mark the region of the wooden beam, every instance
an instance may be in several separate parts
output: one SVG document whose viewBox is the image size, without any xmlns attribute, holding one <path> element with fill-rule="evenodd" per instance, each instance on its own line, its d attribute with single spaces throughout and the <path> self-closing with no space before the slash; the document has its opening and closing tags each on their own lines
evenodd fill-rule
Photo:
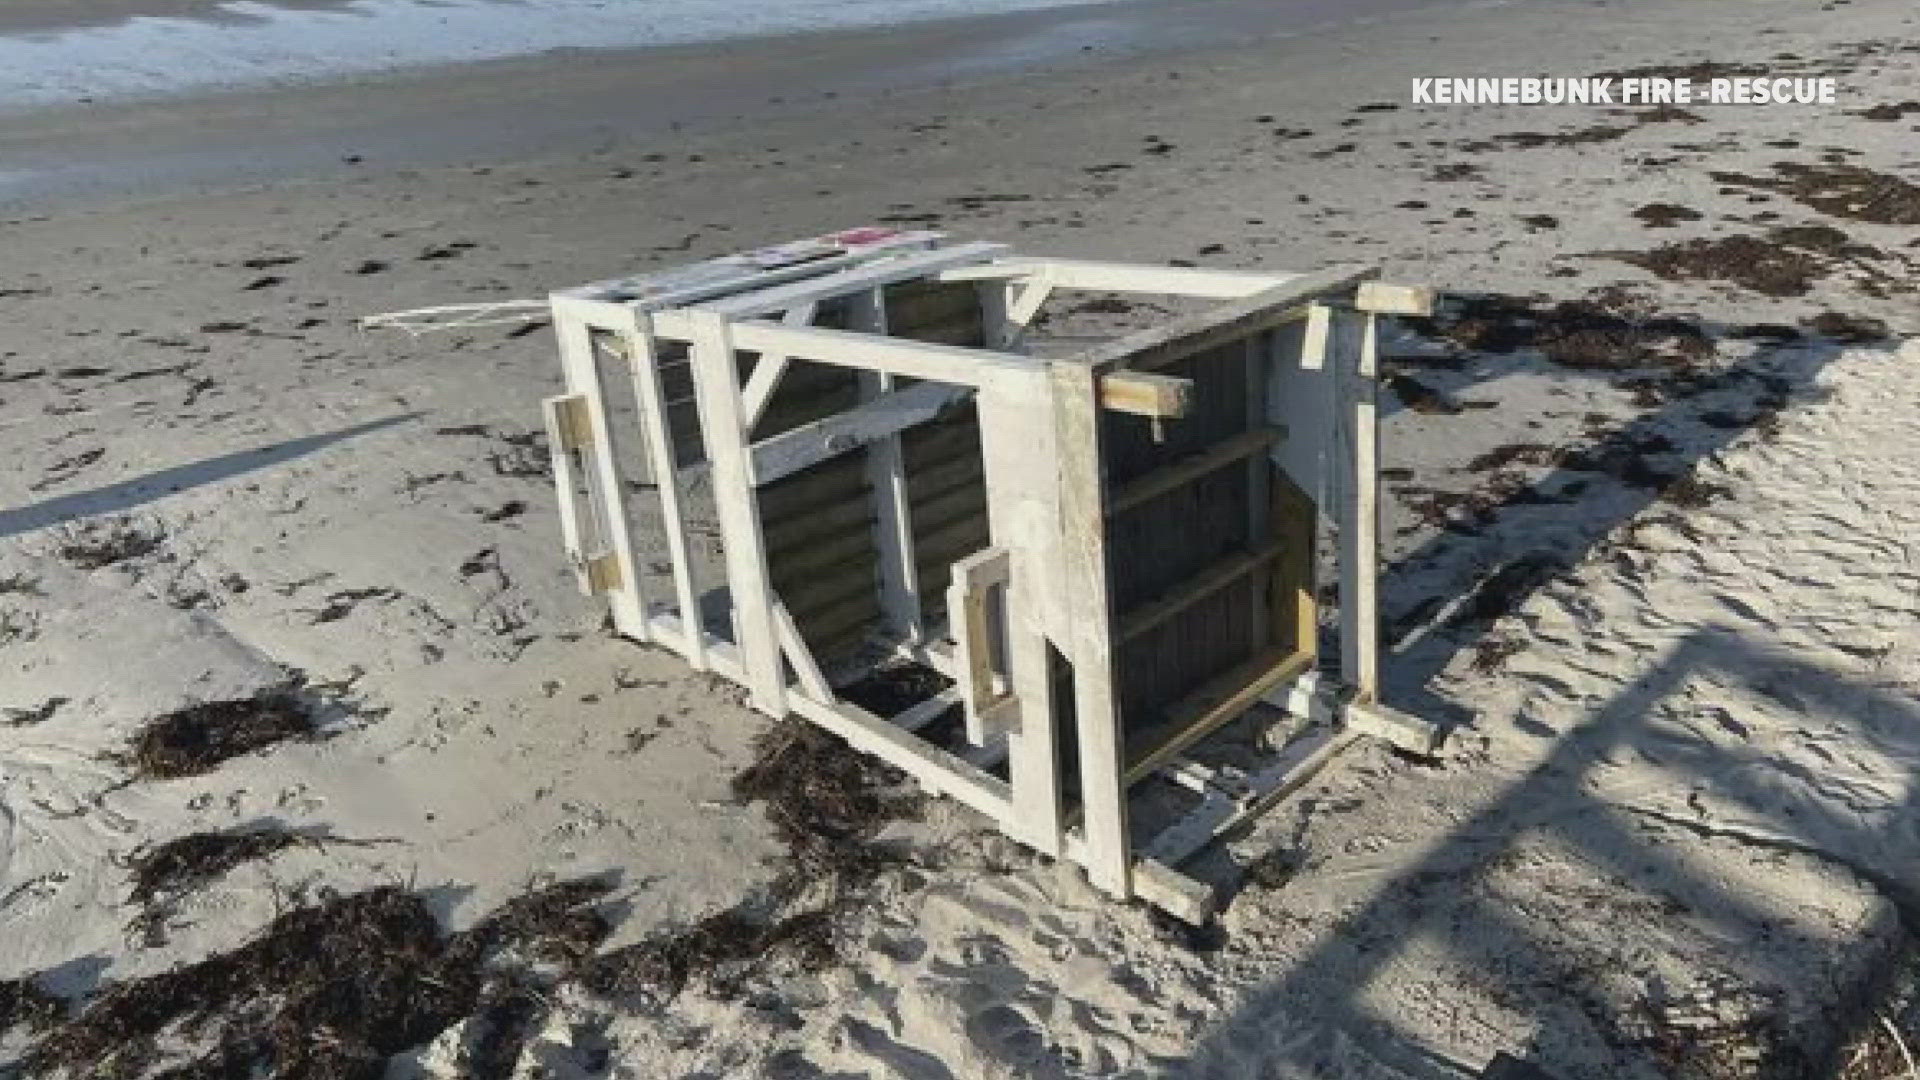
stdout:
<svg viewBox="0 0 1920 1080">
<path fill-rule="evenodd" d="M 1124 772 L 1124 742 L 1114 689 L 1113 632 L 1103 499 L 1102 448 L 1096 372 L 1084 364 L 1057 361 L 1051 367 L 1058 497 L 1058 575 L 1067 640 L 1062 643 L 1073 670 L 1074 710 L 1080 770 L 1080 792 L 1088 878 L 1095 886 L 1117 897 L 1131 896 L 1131 861 Z"/>
<path fill-rule="evenodd" d="M 744 421 L 748 430 L 752 431 L 761 418 L 781 377 L 789 366 L 791 358 L 783 354 L 766 354 L 758 360 L 742 392 Z M 784 326 L 804 326 L 810 324 L 817 311 L 817 303 L 808 302 L 788 310 L 780 320 Z"/>
<path fill-rule="evenodd" d="M 743 320 L 834 297 L 859 293 L 898 282 L 927 277 L 946 267 L 985 261 L 1008 250 L 1006 245 L 994 243 L 968 243 L 921 252 L 901 253 L 786 284 L 736 294 L 691 305 L 685 310 L 710 311 Z"/>
<path fill-rule="evenodd" d="M 1142 372 L 1118 371 L 1103 376 L 1100 381 L 1100 399 L 1102 407 L 1111 411 L 1165 419 L 1186 417 L 1192 406 L 1193 384 L 1191 379 Z"/>
<path fill-rule="evenodd" d="M 1240 297 L 1211 309 L 1175 319 L 1167 323 L 1131 334 L 1081 353 L 1075 359 L 1093 365 L 1102 372 L 1123 368 L 1151 371 L 1287 321 L 1303 317 L 1305 305 L 1316 298 L 1345 293 L 1377 274 L 1377 267 L 1345 265 L 1300 275 L 1274 287 Z"/>
<path fill-rule="evenodd" d="M 751 449 L 751 481 L 757 486 L 769 484 L 827 459 L 888 439 L 905 429 L 935 419 L 973 395 L 970 388 L 923 381 L 901 390 L 882 393 L 849 410 L 809 423 L 754 444 Z"/>
<path fill-rule="evenodd" d="M 831 687 L 799 632 L 798 628 L 785 605 L 776 600 L 773 604 L 779 643 L 788 663 L 794 671 L 800 685 L 805 692 L 822 700 L 832 700 L 834 695 Z"/>
<path fill-rule="evenodd" d="M 1320 770 L 1356 737 L 1332 724 L 1309 732 L 1285 746 L 1272 761 L 1245 777 L 1235 792 L 1206 790 L 1201 805 L 1148 842 L 1143 852 L 1148 858 L 1174 868 L 1194 855 L 1209 843 L 1265 811 L 1309 782 Z"/>
<path fill-rule="evenodd" d="M 548 397 L 541 402 L 548 432 L 548 445 L 552 470 L 558 492 L 558 506 L 564 549 L 576 575 L 576 583 L 584 596 L 597 593 L 585 570 L 588 554 L 584 547 L 586 535 L 582 527 L 582 515 L 579 508 L 580 478 L 574 467 L 574 455 L 580 445 L 578 430 L 580 417 L 584 416 L 584 394 L 570 394 Z"/>
<path fill-rule="evenodd" d="M 735 629 L 751 701 L 762 712 L 777 719 L 785 714 L 785 687 L 774 604 L 756 506 L 739 391 L 735 350 L 725 316 L 703 312 L 692 314 L 692 368 L 707 453 L 710 462 Z"/>
<path fill-rule="evenodd" d="M 944 271 L 939 275 L 942 280 L 989 280 L 997 278 L 1027 278 L 1047 274 L 1055 287 L 1081 290 L 1163 294 L 1215 299 L 1236 299 L 1282 285 L 1301 275 L 1286 273 L 1270 273 L 1034 257 L 1008 257 L 980 265 Z"/>
<path fill-rule="evenodd" d="M 733 323 L 732 332 L 735 348 L 762 353 L 778 352 L 823 363 L 881 371 L 889 374 L 976 387 L 1002 373 L 1030 371 L 1039 367 L 1036 361 L 1017 354 L 907 340 L 817 327 L 798 328 L 776 326 L 757 321 Z M 662 312 L 653 316 L 656 331 L 679 337 L 692 328 L 691 312 Z"/>
<path fill-rule="evenodd" d="M 991 543 L 1009 552 L 1008 581 L 1003 608 L 1007 672 L 1018 714 L 1017 730 L 1008 733 L 1008 773 L 1013 791 L 1015 815 L 1008 832 L 1048 856 L 1059 856 L 1064 837 L 1061 789 L 1061 718 L 1056 715 L 1052 633 L 1058 632 L 1054 596 L 1058 586 L 1054 573 L 1060 541 L 1057 480 L 1051 468 L 1035 469 L 1034 461 L 1052 461 L 1056 423 L 1051 376 L 1038 369 L 1019 382 L 1009 380 L 984 388 L 975 400 L 980 420 L 981 457 Z M 950 662 L 944 673 L 959 682 L 958 667 Z"/>
<path fill-rule="evenodd" d="M 1123 485 L 1110 496 L 1107 512 L 1109 517 L 1115 517 L 1168 492 L 1184 486 L 1204 476 L 1263 452 L 1278 440 L 1278 432 L 1271 428 L 1263 427 L 1224 440 L 1197 453 L 1178 459 Z"/>
<path fill-rule="evenodd" d="M 788 703 L 795 712 L 845 740 L 854 749 L 871 754 L 909 774 L 930 793 L 950 796 L 998 822 L 1007 822 L 1011 815 L 1011 793 L 1006 784 L 961 758 L 931 744 L 880 717 L 847 703 L 819 701 L 803 693 L 788 694 Z"/>
<path fill-rule="evenodd" d="M 1258 550 L 1233 554 L 1200 571 L 1163 596 L 1131 610 L 1120 619 L 1118 633 L 1119 641 L 1129 642 L 1147 633 L 1184 611 L 1274 560 L 1282 552 L 1284 545 L 1272 541 Z"/>
<path fill-rule="evenodd" d="M 961 705 L 961 692 L 958 686 L 951 686 L 889 718 L 889 722 L 908 732 L 916 732 L 950 710 Z"/>
<path fill-rule="evenodd" d="M 1258 655 L 1206 683 L 1166 711 L 1167 719 L 1152 730 L 1165 735 L 1152 747 L 1132 759 L 1125 770 L 1124 782 L 1128 787 L 1151 774 L 1210 733 L 1241 715 L 1248 706 L 1261 699 L 1273 686 L 1304 673 L 1313 662 L 1312 655 L 1275 648 Z"/>
<path fill-rule="evenodd" d="M 626 493 L 620 474 L 619 450 L 621 443 L 610 428 L 592 336 L 594 328 L 563 303 L 553 306 L 561 362 L 568 389 L 581 396 L 581 402 L 566 409 L 563 416 L 580 453 L 604 551 L 586 552 L 581 571 L 590 592 L 605 592 L 618 631 L 640 640 L 646 640 L 645 607 L 639 591 L 639 578 L 629 533 Z"/>
<path fill-rule="evenodd" d="M 877 551 L 882 622 L 886 629 L 906 640 L 918 640 L 924 635 L 919 575 L 915 560 L 913 516 L 900 431 L 911 424 L 896 424 L 872 438 L 863 468 L 876 510 L 874 537 Z M 919 392 L 931 402 L 931 411 L 920 419 L 931 419 L 972 394 L 968 388 L 924 382 L 906 390 L 896 390 L 895 376 L 884 372 L 862 371 L 858 374 L 863 405 L 845 416 L 880 407 L 886 401 L 900 402 Z M 876 335 L 888 334 L 885 288 L 877 285 L 852 298 L 850 327 Z M 847 432 L 835 437 L 844 443 Z"/>
<path fill-rule="evenodd" d="M 1375 379 L 1377 316 L 1343 311 L 1336 315 L 1330 361 L 1342 407 L 1336 418 L 1335 452 L 1338 486 L 1339 609 L 1342 680 L 1355 688 L 1363 700 L 1374 700 L 1379 689 L 1378 594 L 1377 573 L 1379 542 L 1377 383 Z"/>
<path fill-rule="evenodd" d="M 697 631 L 687 635 L 682 653 L 694 671 L 708 670 L 698 602 L 700 587 L 698 568 L 693 560 L 680 470 L 678 466 L 653 338 L 644 318 L 631 310 L 623 312 L 623 324 L 616 329 L 626 343 L 630 376 L 639 410 L 643 417 L 643 440 L 660 501 L 662 525 L 672 566 L 675 596 L 683 621 Z"/>
<path fill-rule="evenodd" d="M 1435 305 L 1435 290 L 1427 286 L 1394 285 L 1377 282 L 1365 282 L 1356 290 L 1355 307 L 1360 310 L 1378 314 L 1414 316 L 1431 316 Z"/>
<path fill-rule="evenodd" d="M 934 231 L 901 232 L 845 251 L 765 266 L 766 250 L 736 253 L 672 269 L 599 281 L 553 293 L 553 297 L 613 305 L 633 305 L 643 311 L 693 303 L 720 296 L 819 275 L 868 262 L 901 251 L 926 249 L 938 244 L 946 234 Z M 831 237 L 823 237 L 811 242 L 832 243 Z M 789 250 L 793 245 L 778 245 Z"/>
</svg>

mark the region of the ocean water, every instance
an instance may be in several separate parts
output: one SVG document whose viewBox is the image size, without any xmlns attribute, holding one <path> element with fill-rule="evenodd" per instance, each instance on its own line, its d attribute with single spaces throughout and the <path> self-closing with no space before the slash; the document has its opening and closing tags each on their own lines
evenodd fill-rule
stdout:
<svg viewBox="0 0 1920 1080">
<path fill-rule="evenodd" d="M 92 0 L 74 0 L 73 26 L 59 26 L 58 6 L 39 0 L 38 21 L 8 30 L 6 0 L 0 0 L 0 107 L 50 105 L 299 81 L 428 65 L 517 57 L 558 49 L 667 45 L 1078 5 L 1088 0 L 361 0 L 293 7 L 243 0 L 192 5 L 156 0 L 152 14 L 139 14 L 140 4 L 121 5 L 127 17 L 107 22 L 85 8 Z"/>
</svg>

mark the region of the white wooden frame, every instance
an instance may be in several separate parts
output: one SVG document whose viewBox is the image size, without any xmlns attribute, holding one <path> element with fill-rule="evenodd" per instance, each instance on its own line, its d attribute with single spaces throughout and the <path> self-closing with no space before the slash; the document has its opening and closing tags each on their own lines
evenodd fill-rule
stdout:
<svg viewBox="0 0 1920 1080">
<path fill-rule="evenodd" d="M 1377 284 L 1366 267 L 1274 274 L 1019 257 L 994 244 L 942 244 L 938 235 L 862 231 L 709 262 L 659 278 L 626 278 L 556 293 L 551 300 L 568 392 L 546 402 L 566 545 L 585 591 L 608 595 L 618 632 L 663 646 L 746 689 L 753 707 L 775 718 L 795 712 L 982 813 L 1034 849 L 1081 863 L 1093 883 L 1116 896 L 1141 896 L 1185 919 L 1204 919 L 1212 893 L 1175 868 L 1207 838 L 1286 791 L 1361 731 L 1430 749 L 1431 729 L 1379 705 L 1374 586 L 1377 538 L 1376 315 L 1430 310 L 1426 290 Z M 1316 683 L 1311 642 L 1242 674 L 1192 725 L 1194 739 L 1263 699 L 1321 719 L 1323 733 L 1234 789 L 1180 758 L 1184 735 L 1151 760 L 1128 764 L 1115 699 L 1114 649 L 1125 636 L 1108 599 L 1105 516 L 1211 469 L 1244 466 L 1264 478 L 1267 457 L 1305 491 L 1321 494 L 1338 518 L 1341 606 L 1338 680 Z M 866 478 L 878 511 L 880 630 L 890 649 L 934 664 L 959 685 L 896 717 L 878 717 L 840 698 L 770 581 L 755 492 L 763 485 L 854 448 L 867 448 Z M 1295 355 L 1275 345 L 1266 427 L 1116 492 L 1105 488 L 1098 421 L 1102 409 L 1177 420 L 1191 402 L 1190 381 L 1158 370 L 1223 342 L 1279 340 L 1269 329 L 1304 324 Z M 970 399 L 978 411 L 991 547 L 955 564 L 949 607 L 955 643 L 922 618 L 900 433 Z M 1055 289 L 1166 293 L 1223 301 L 1200 321 L 1145 331 L 1076 357 L 1044 361 L 1019 352 L 1024 329 Z M 733 634 L 714 634 L 698 617 L 701 587 L 689 544 L 685 485 L 693 469 L 676 460 L 657 359 L 671 342 L 687 347 L 724 552 Z M 888 336 L 883 289 L 911 281 L 976 282 L 991 348 L 941 345 Z M 863 389 L 858 407 L 756 442 L 749 435 L 795 359 L 856 369 Z M 628 528 L 622 464 L 656 485 L 674 582 L 671 596 L 644 596 Z M 1203 795 L 1195 815 L 1156 841 L 1137 846 L 1128 827 L 1128 789 L 1154 772 L 1171 775 Z M 641 417 L 637 455 L 609 430 L 593 341 L 609 336 L 627 363 Z M 1080 794 L 1077 821 L 1063 812 L 1049 645 L 1071 663 Z M 1000 752 L 951 754 L 914 733 L 954 703 L 965 707 L 971 741 L 1005 748 L 1007 780 L 979 764 Z M 829 301 L 853 312 L 846 330 L 809 325 Z M 990 629 L 983 617 L 990 589 L 1002 616 Z M 742 382 L 736 354 L 761 357 Z M 1215 568 L 1214 578 L 1246 572 L 1237 564 Z"/>
</svg>

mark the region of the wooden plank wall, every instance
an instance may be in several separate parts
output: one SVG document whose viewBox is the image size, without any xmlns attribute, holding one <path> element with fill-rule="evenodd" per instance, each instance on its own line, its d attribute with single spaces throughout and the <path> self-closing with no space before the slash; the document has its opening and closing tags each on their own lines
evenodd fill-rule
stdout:
<svg viewBox="0 0 1920 1080">
<path fill-rule="evenodd" d="M 1310 516 L 1302 522 L 1299 504 L 1273 487 L 1274 471 L 1263 452 L 1251 457 L 1266 474 L 1259 479 L 1242 459 L 1108 517 L 1110 570 L 1116 627 L 1124 627 L 1129 617 L 1235 556 L 1269 549 L 1279 537 L 1310 536 Z M 1292 590 L 1277 589 L 1275 576 L 1292 560 L 1271 560 L 1136 637 L 1117 643 L 1115 667 L 1123 729 L 1129 734 L 1128 761 L 1146 757 L 1164 737 L 1168 709 L 1207 682 L 1273 648 L 1295 644 L 1297 617 Z M 1133 480 L 1256 429 L 1265 409 L 1249 407 L 1249 399 L 1265 404 L 1266 333 L 1253 349 L 1244 338 L 1211 348 L 1160 370 L 1194 381 L 1194 404 L 1187 418 L 1165 422 L 1158 439 L 1148 419 L 1109 412 L 1103 417 L 1103 457 L 1109 494 Z"/>
<path fill-rule="evenodd" d="M 878 554 L 874 536 L 876 511 L 865 473 L 865 452 L 843 454 L 759 489 L 759 510 L 773 588 L 788 607 L 810 649 L 823 664 L 860 643 L 878 617 Z M 908 431 L 902 438 L 923 606 L 931 619 L 943 612 L 951 562 L 986 545 L 988 534 L 979 439 L 972 407 Z M 907 282 L 886 289 L 886 315 L 890 336 L 947 344 L 982 345 L 982 312 L 976 288 L 968 283 Z M 753 435 L 758 440 L 852 406 L 859 400 L 855 369 L 803 362 L 790 366 Z M 822 306 L 816 325 L 844 326 L 845 307 Z M 742 370 L 750 370 L 752 357 L 744 357 Z"/>
</svg>

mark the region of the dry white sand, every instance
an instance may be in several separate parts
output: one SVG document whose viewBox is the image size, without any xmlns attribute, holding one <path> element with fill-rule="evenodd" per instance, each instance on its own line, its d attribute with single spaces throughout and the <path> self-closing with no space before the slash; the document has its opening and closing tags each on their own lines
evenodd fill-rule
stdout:
<svg viewBox="0 0 1920 1080">
<path fill-rule="evenodd" d="M 1363 749 L 1229 848 L 1260 868 L 1209 935 L 1183 935 L 1031 858 L 945 805 L 899 827 L 921 865 L 885 872 L 837 917 L 840 960 L 817 970 L 777 963 L 733 994 L 696 982 L 664 1004 L 556 990 L 518 1060 L 523 1076 L 720 1077 L 1454 1076 L 1505 1050 L 1574 1077 L 1787 1075 L 1829 1064 L 1900 947 L 1920 856 L 1912 794 L 1920 751 L 1920 464 L 1913 305 L 1914 221 L 1874 224 L 1714 170 L 1772 182 L 1775 163 L 1844 164 L 1920 181 L 1920 112 L 1878 121 L 1853 110 L 1920 97 L 1912 6 L 1883 0 L 1811 7 L 1705 0 L 1698 3 L 1497 8 L 986 86 L 927 90 L 576 155 L 170 197 L 0 221 L 0 969 L 71 996 L 230 950 L 292 906 L 395 881 L 423 891 L 450 929 L 464 929 L 533 882 L 615 871 L 610 949 L 753 898 L 779 873 L 785 852 L 759 808 L 727 797 L 765 722 L 666 657 L 607 637 L 561 563 L 543 454 L 528 438 L 558 377 L 548 334 L 396 338 L 357 332 L 356 315 L 451 300 L 515 296 L 882 217 L 1067 255 L 1292 268 L 1360 258 L 1446 289 L 1575 300 L 1617 284 L 1661 314 L 1697 317 L 1718 348 L 1693 374 L 1582 369 L 1529 350 L 1461 353 L 1405 335 L 1390 343 L 1398 368 L 1456 406 L 1388 416 L 1395 636 L 1391 701 L 1466 722 L 1437 768 Z M 1694 109 L 1692 117 L 1513 108 L 1356 110 L 1404 100 L 1409 75 L 1514 67 L 1578 74 L 1650 64 L 1763 63 L 1780 54 L 1842 78 L 1841 110 Z M 136 781 L 110 754 L 155 715 L 297 676 L 329 703 L 325 739 L 281 743 L 189 779 Z M 266 821 L 340 838 L 245 864 L 176 902 L 158 929 L 135 927 L 126 859 L 145 844 Z M 1843 230 L 1848 250 L 1802 236 L 1808 292 L 1777 297 L 1723 280 L 1670 281 L 1605 254 L 1810 224 Z M 1892 336 L 1863 342 L 1741 340 L 1736 329 L 1827 312 L 1885 319 Z M 395 1061 L 395 1075 L 455 1076 L 484 1025 L 467 1023 Z M 94 570 L 73 555 L 119 514 L 159 544 Z M 1701 498 L 1656 499 L 1635 468 L 1694 475 Z M 1674 203 L 1701 216 L 1652 229 L 1633 210 Z"/>
</svg>

